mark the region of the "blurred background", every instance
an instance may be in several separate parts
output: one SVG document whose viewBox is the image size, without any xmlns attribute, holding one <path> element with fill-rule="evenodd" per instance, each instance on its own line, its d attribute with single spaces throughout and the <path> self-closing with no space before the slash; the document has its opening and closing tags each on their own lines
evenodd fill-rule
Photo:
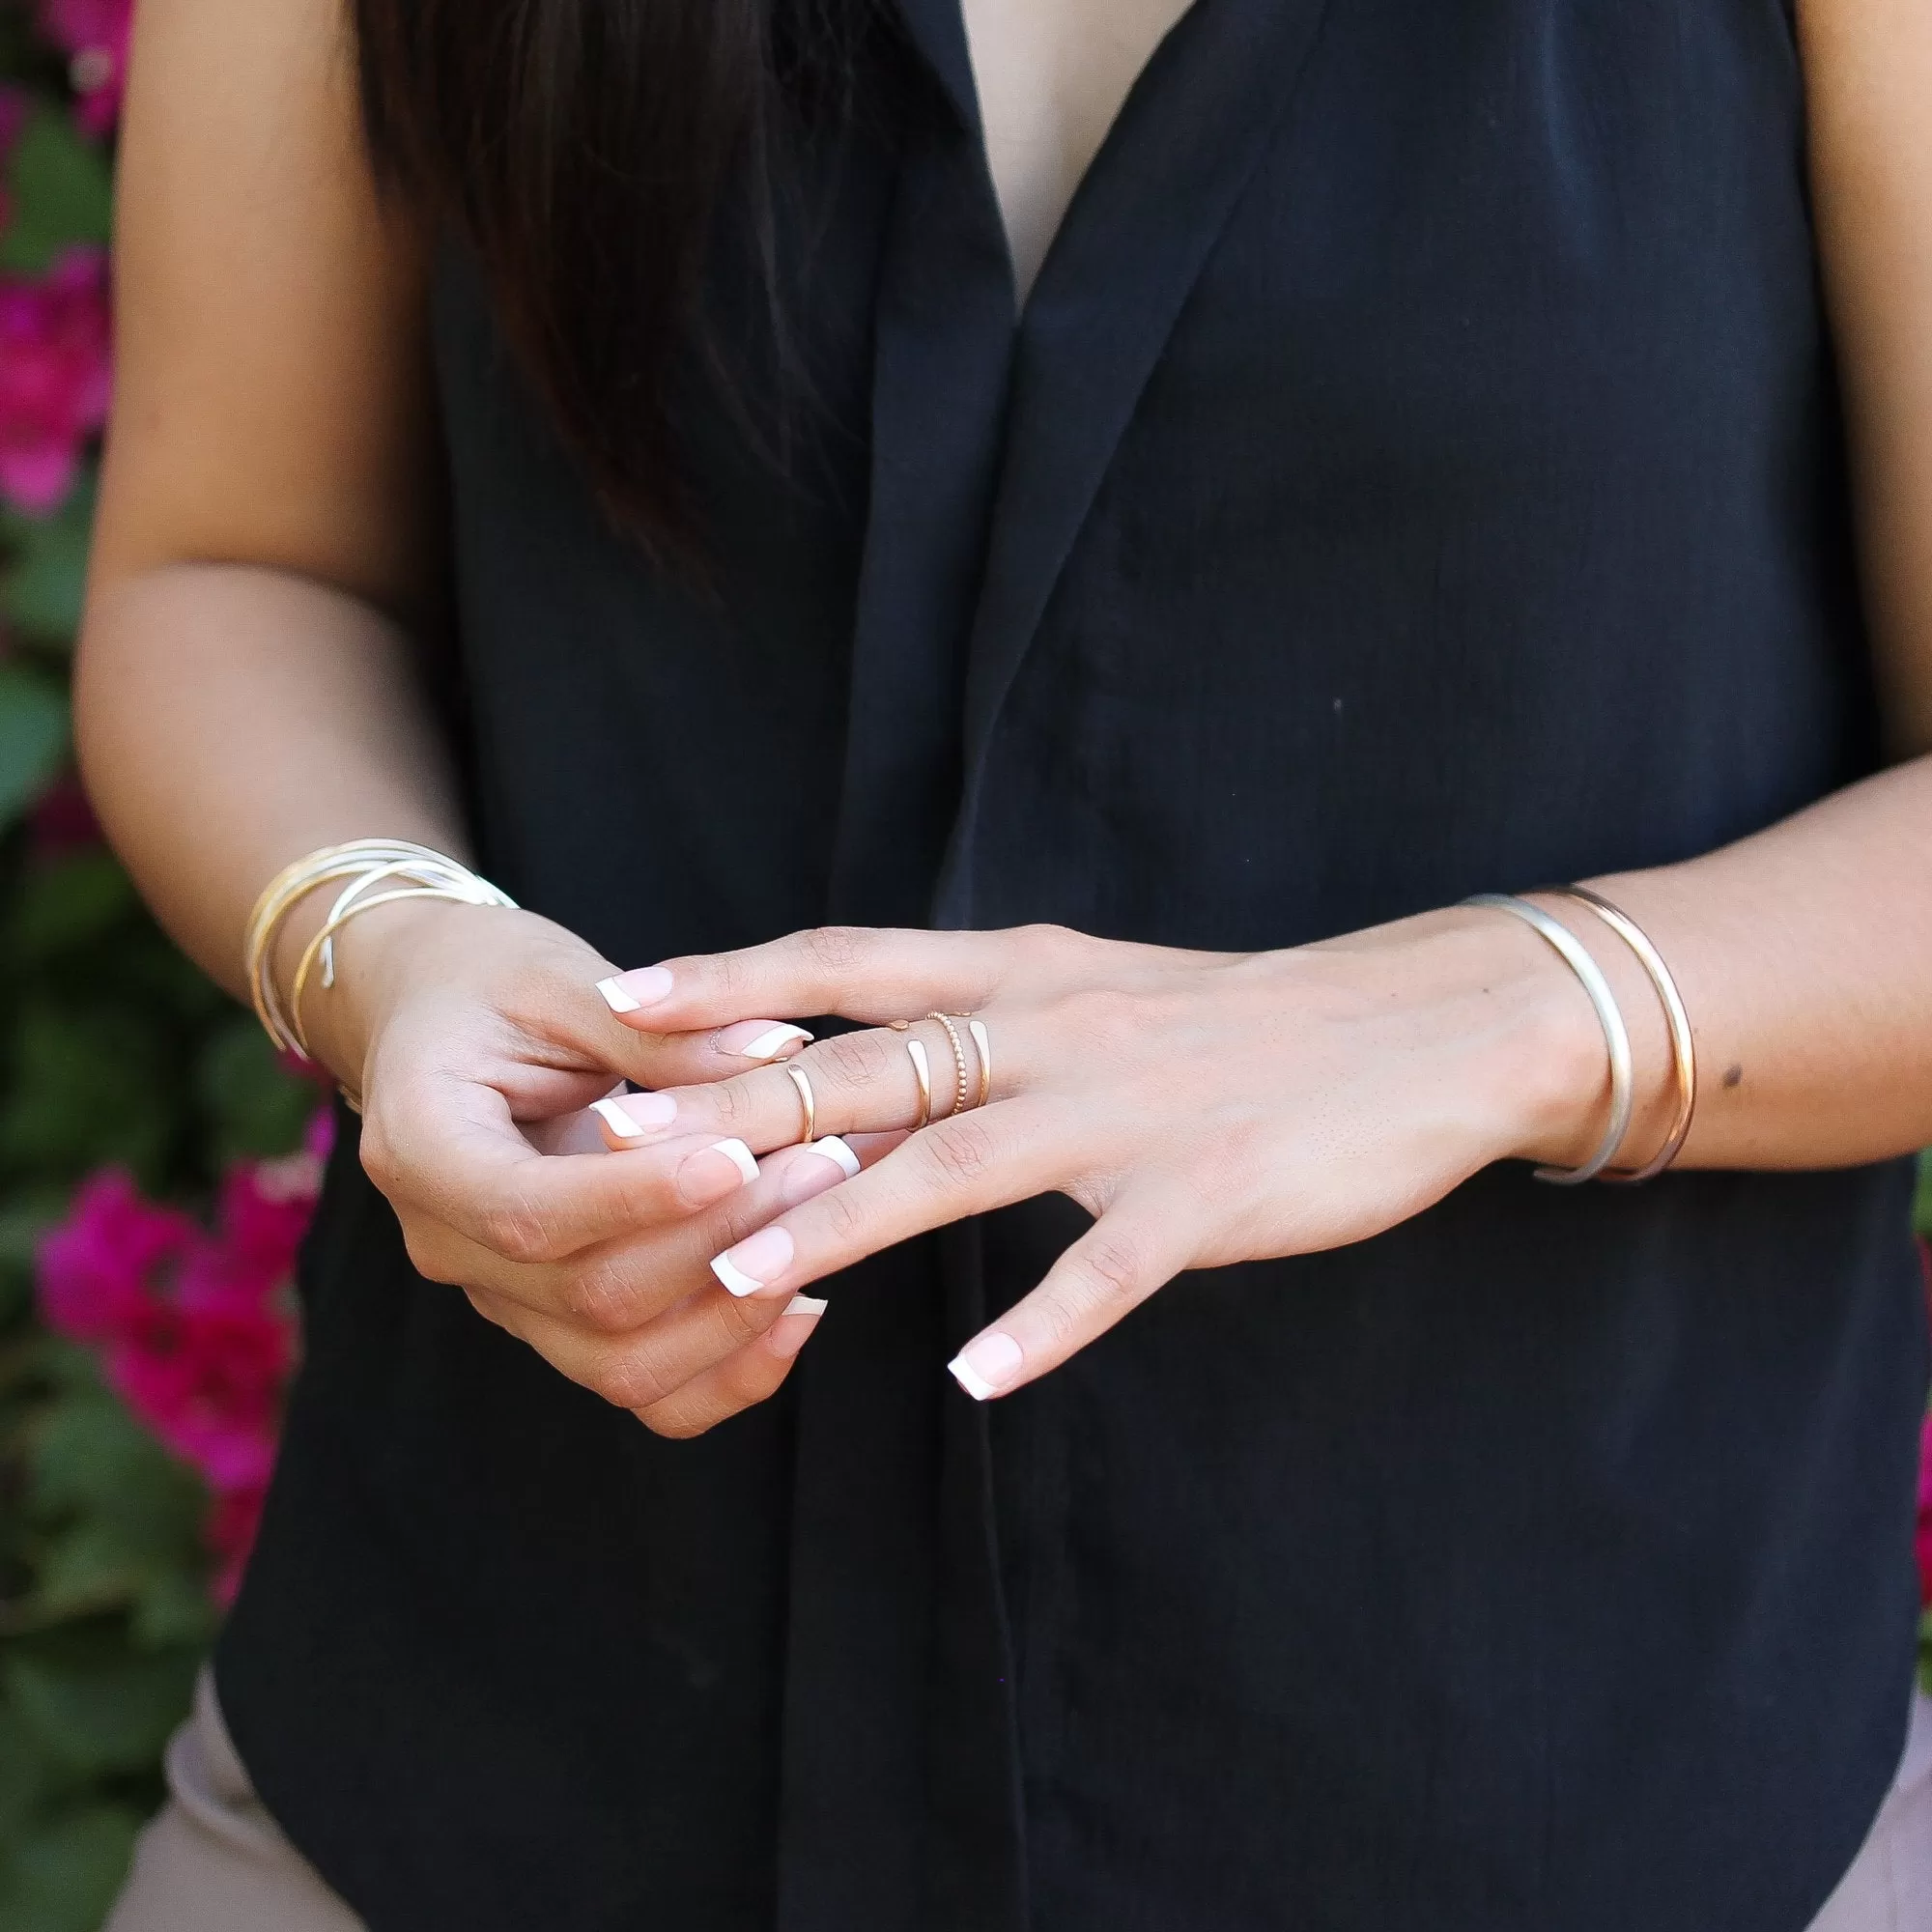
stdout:
<svg viewBox="0 0 1932 1932">
<path fill-rule="evenodd" d="M 0 1932 L 94 1932 L 119 1885 L 135 1832 L 160 1800 L 160 1754 L 244 1564 L 270 1470 L 284 1391 L 299 1347 L 289 1277 L 328 1140 L 321 1088 L 275 1059 L 256 1024 L 176 953 L 149 921 L 99 837 L 71 773 L 65 683 L 82 594 L 98 442 L 112 378 L 108 297 L 112 148 L 133 0 L 0 0 Z M 1920 1573 L 1932 1603 L 1932 1483 L 1920 1483 Z M 1932 1233 L 1932 1165 L 1919 1187 L 1919 1228 Z"/>
</svg>

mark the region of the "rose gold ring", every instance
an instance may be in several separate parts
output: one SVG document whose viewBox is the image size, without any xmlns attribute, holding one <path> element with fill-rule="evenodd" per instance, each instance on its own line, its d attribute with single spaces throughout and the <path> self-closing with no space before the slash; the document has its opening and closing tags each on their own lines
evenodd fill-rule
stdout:
<svg viewBox="0 0 1932 1932">
<path fill-rule="evenodd" d="M 804 1126 L 800 1144 L 807 1145 L 815 1140 L 815 1103 L 812 1089 L 805 1069 L 795 1065 L 787 1064 L 783 1069 L 794 1085 L 803 1106 Z"/>
<path fill-rule="evenodd" d="M 954 1065 L 955 1076 L 955 1091 L 953 1104 L 947 1119 L 966 1111 L 969 1085 L 967 1061 L 964 1046 L 952 1016 L 935 1009 L 926 1016 L 940 1025 L 944 1030 L 949 1041 Z"/>
</svg>

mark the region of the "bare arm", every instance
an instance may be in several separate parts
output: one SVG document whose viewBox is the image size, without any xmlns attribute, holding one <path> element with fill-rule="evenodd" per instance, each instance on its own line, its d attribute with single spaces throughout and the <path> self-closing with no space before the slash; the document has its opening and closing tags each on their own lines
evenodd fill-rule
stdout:
<svg viewBox="0 0 1932 1932">
<path fill-rule="evenodd" d="M 420 691 L 415 635 L 435 623 L 440 565 L 437 447 L 427 371 L 425 248 L 407 218 L 380 205 L 361 152 L 341 0 L 174 0 L 141 8 L 123 144 L 118 242 L 118 383 L 75 693 L 83 770 L 110 838 L 172 934 L 216 978 L 239 991 L 242 931 L 256 894 L 286 863 L 320 845 L 362 837 L 409 838 L 462 857 L 465 841 L 445 748 Z M 678 1131 L 612 1156 L 582 1131 L 582 1109 L 625 1074 L 653 1085 L 724 1071 L 747 1035 L 664 1044 L 625 1033 L 593 988 L 611 964 L 576 936 L 527 913 L 417 903 L 371 911 L 341 949 L 341 982 L 308 1013 L 322 1058 L 371 1095 L 360 1145 L 364 1164 L 396 1208 L 412 1259 L 562 1369 L 666 1432 L 688 1433 L 772 1392 L 813 1326 L 810 1315 L 742 1305 L 720 1290 L 703 1264 L 726 1238 L 843 1175 L 836 1160 L 797 1150 L 748 1180 L 749 1153 Z M 282 963 L 319 920 L 320 895 L 293 922 Z"/>
<path fill-rule="evenodd" d="M 117 269 L 119 364 L 89 602 L 76 668 L 76 721 L 85 775 L 108 834 L 171 933 L 218 980 L 239 989 L 241 933 L 255 894 L 291 858 L 328 841 L 379 833 L 462 850 L 445 755 L 418 693 L 407 625 L 433 614 L 437 564 L 434 429 L 424 370 L 422 246 L 405 222 L 380 211 L 357 147 L 346 38 L 334 7 L 279 0 L 181 0 L 142 11 L 122 150 Z"/>
</svg>

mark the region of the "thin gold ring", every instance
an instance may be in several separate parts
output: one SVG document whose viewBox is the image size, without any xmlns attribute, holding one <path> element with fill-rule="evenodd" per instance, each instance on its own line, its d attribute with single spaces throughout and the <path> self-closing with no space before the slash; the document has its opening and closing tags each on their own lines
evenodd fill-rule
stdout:
<svg viewBox="0 0 1932 1932">
<path fill-rule="evenodd" d="M 991 1061 L 989 1036 L 985 1026 L 980 1019 L 968 1017 L 968 1030 L 974 1041 L 979 1060 L 980 1079 L 977 1106 L 982 1108 L 988 1103 L 991 1086 Z"/>
<path fill-rule="evenodd" d="M 794 1085 L 803 1105 L 804 1125 L 801 1146 L 815 1141 L 815 1103 L 812 1089 L 805 1069 L 795 1065 L 787 1064 L 783 1069 Z"/>
<path fill-rule="evenodd" d="M 931 1119 L 931 1091 L 929 1067 L 923 1042 L 915 1037 L 908 1037 L 904 1042 L 915 1071 L 921 1101 L 920 1114 L 912 1130 L 917 1131 L 926 1126 Z"/>
<path fill-rule="evenodd" d="M 955 1069 L 955 1092 L 953 1105 L 947 1119 L 966 1111 L 969 1082 L 967 1062 L 964 1047 L 952 1016 L 935 1009 L 926 1016 L 941 1025 L 949 1040 Z"/>
</svg>

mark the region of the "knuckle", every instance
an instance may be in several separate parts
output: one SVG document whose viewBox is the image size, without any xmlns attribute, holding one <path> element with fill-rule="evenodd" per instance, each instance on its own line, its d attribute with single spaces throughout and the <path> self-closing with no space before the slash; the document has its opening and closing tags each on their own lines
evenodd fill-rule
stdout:
<svg viewBox="0 0 1932 1932">
<path fill-rule="evenodd" d="M 639 1406 L 637 1410 L 639 1418 L 651 1433 L 665 1438 L 674 1440 L 692 1440 L 701 1435 L 726 1417 L 722 1413 L 711 1413 L 675 1403 L 664 1403 L 653 1406 Z"/>
<path fill-rule="evenodd" d="M 601 1262 L 578 1269 L 563 1287 L 559 1299 L 568 1318 L 596 1333 L 609 1336 L 624 1334 L 638 1325 L 636 1296 L 629 1282 L 613 1267 Z"/>
<path fill-rule="evenodd" d="M 848 1089 L 861 1089 L 877 1081 L 886 1069 L 889 1048 L 886 1038 L 874 1031 L 862 1031 L 834 1036 L 810 1050 L 816 1067 L 822 1068 L 831 1085 Z"/>
<path fill-rule="evenodd" d="M 971 1116 L 936 1123 L 916 1138 L 922 1152 L 942 1182 L 951 1185 L 969 1185 L 984 1177 L 993 1164 L 997 1153 L 995 1137 L 980 1120 Z"/>
<path fill-rule="evenodd" d="M 378 1190 L 387 1197 L 395 1191 L 401 1177 L 401 1165 L 395 1148 L 378 1120 L 365 1119 L 358 1143 L 358 1156 L 365 1174 Z"/>
<path fill-rule="evenodd" d="M 1079 1280 L 1083 1285 L 1085 1294 L 1094 1303 L 1105 1303 L 1136 1294 L 1147 1270 L 1145 1251 L 1131 1237 L 1120 1235 L 1104 1235 L 1095 1236 L 1082 1253 Z"/>
<path fill-rule="evenodd" d="M 663 1402 L 668 1392 L 660 1374 L 641 1350 L 611 1350 L 593 1366 L 588 1386 L 612 1406 L 641 1411 Z"/>
<path fill-rule="evenodd" d="M 799 945 L 809 960 L 819 968 L 835 973 L 849 971 L 858 965 L 866 955 L 870 936 L 863 928 L 847 925 L 824 925 L 805 930 L 799 936 Z"/>
<path fill-rule="evenodd" d="M 482 1213 L 479 1233 L 483 1244 L 506 1260 L 524 1264 L 535 1264 L 557 1259 L 560 1251 L 554 1232 L 531 1203 L 522 1199 L 511 1199 L 492 1206 Z"/>
<path fill-rule="evenodd" d="M 440 1227 L 412 1216 L 399 1216 L 407 1257 L 415 1272 L 425 1280 L 445 1285 L 461 1285 L 459 1271 L 454 1268 Z"/>
<path fill-rule="evenodd" d="M 857 1241 L 862 1234 L 865 1222 L 863 1207 L 848 1188 L 836 1186 L 815 1199 L 812 1206 L 833 1244 L 842 1247 Z"/>
</svg>

